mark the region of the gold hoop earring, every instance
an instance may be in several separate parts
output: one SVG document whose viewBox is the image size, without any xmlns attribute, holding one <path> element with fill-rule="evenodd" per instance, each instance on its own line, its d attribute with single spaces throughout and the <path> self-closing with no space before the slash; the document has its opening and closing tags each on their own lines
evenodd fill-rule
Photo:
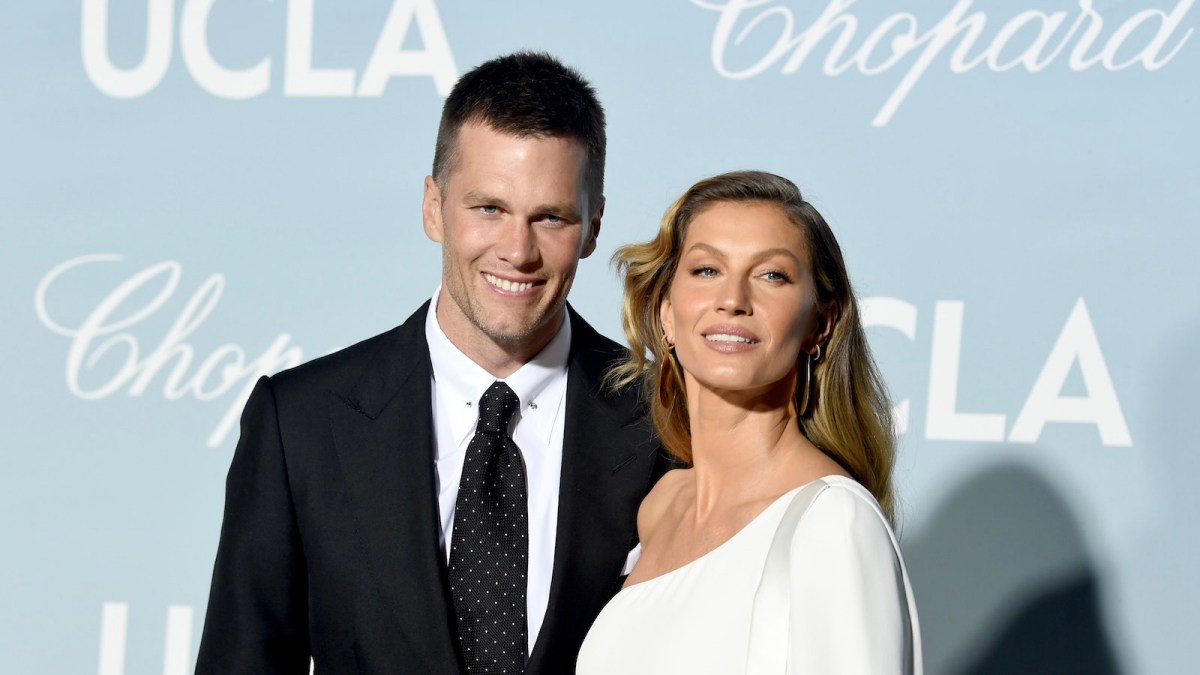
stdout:
<svg viewBox="0 0 1200 675">
<path fill-rule="evenodd" d="M 663 354 L 659 363 L 658 383 L 657 392 L 659 403 L 665 408 L 669 408 L 675 393 L 667 394 L 668 382 L 675 388 L 678 388 L 678 375 L 676 359 L 674 352 L 674 346 L 663 332 L 660 341 L 663 348 Z"/>
</svg>

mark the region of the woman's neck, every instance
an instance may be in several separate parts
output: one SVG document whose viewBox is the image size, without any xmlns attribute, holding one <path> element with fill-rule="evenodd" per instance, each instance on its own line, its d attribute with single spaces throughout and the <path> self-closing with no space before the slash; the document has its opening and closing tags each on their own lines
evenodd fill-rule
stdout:
<svg viewBox="0 0 1200 675">
<path fill-rule="evenodd" d="M 804 454 L 805 446 L 811 447 L 800 431 L 790 399 L 790 392 L 769 392 L 753 394 L 729 394 L 693 387 L 689 394 L 689 417 L 691 421 L 691 445 L 696 491 L 696 514 L 698 519 L 727 506 L 774 496 L 780 484 L 788 484 L 788 476 Z"/>
</svg>

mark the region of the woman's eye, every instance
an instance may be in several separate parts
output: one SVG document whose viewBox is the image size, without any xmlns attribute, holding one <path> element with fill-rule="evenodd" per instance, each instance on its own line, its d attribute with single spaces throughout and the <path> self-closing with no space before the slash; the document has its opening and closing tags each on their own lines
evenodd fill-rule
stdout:
<svg viewBox="0 0 1200 675">
<path fill-rule="evenodd" d="M 717 272 L 715 268 L 707 266 L 701 266 L 693 269 L 693 276 L 710 277 L 716 276 Z"/>
<path fill-rule="evenodd" d="M 785 273 L 778 271 L 770 271 L 763 274 L 763 276 L 769 281 L 774 282 L 786 282 L 790 281 L 790 277 Z"/>
</svg>

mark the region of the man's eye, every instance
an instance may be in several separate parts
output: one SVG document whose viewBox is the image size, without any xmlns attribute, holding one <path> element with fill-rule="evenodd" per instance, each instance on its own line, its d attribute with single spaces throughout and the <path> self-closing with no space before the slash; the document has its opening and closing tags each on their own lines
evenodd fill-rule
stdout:
<svg viewBox="0 0 1200 675">
<path fill-rule="evenodd" d="M 485 205 L 476 207 L 479 212 L 485 215 L 495 215 L 499 213 L 498 207 L 491 205 Z"/>
</svg>

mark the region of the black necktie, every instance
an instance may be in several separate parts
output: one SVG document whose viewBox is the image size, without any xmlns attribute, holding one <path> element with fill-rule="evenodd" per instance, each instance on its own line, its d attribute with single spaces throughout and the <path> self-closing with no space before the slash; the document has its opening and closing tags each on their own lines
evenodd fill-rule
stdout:
<svg viewBox="0 0 1200 675">
<path fill-rule="evenodd" d="M 456 504 L 450 553 L 449 580 L 454 604 L 461 650 L 470 675 L 523 673 L 527 651 L 526 588 L 528 541 L 527 488 L 523 458 L 507 430 L 512 415 L 520 403 L 518 397 L 504 382 L 496 381 L 479 401 L 479 424 L 467 449 Z"/>
</svg>

